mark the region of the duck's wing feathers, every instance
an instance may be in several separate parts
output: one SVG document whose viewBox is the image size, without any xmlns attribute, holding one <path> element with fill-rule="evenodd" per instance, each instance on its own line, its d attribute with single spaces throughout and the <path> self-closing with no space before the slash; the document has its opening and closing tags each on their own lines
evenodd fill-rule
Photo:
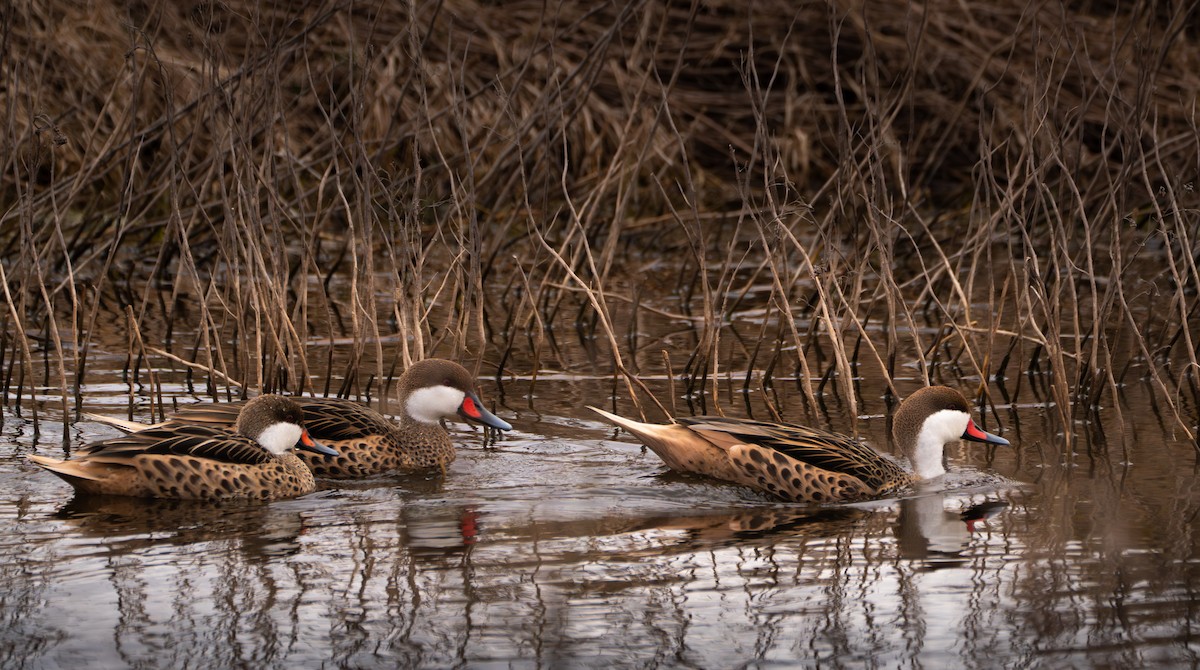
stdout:
<svg viewBox="0 0 1200 670">
<path fill-rule="evenodd" d="M 208 403 L 196 404 L 185 407 L 168 417 L 165 422 L 155 425 L 159 427 L 205 426 L 212 427 L 230 429 L 234 426 L 242 409 L 248 401 L 242 400 L 226 403 Z"/>
<path fill-rule="evenodd" d="M 376 435 L 388 435 L 396 430 L 395 425 L 383 415 L 354 401 L 334 398 L 296 398 L 304 413 L 304 421 L 309 433 L 318 439 L 333 441 L 351 439 Z"/>
<path fill-rule="evenodd" d="M 224 429 L 201 425 L 178 425 L 170 427 L 152 428 L 128 435 L 87 445 L 79 450 L 80 454 L 91 458 L 122 459 L 144 454 L 161 455 L 190 456 L 234 464 L 258 465 L 270 462 L 274 457 L 253 440 Z"/>
<path fill-rule="evenodd" d="M 115 427 L 126 433 L 133 433 L 155 428 L 172 428 L 191 425 L 202 425 L 219 428 L 233 428 L 241 409 L 247 401 L 235 401 L 228 403 L 205 403 L 186 406 L 167 417 L 162 422 L 146 424 L 111 416 L 87 412 L 83 413 L 84 418 Z"/>
<path fill-rule="evenodd" d="M 297 396 L 292 398 L 302 407 L 306 429 L 318 440 L 345 440 L 374 435 L 386 435 L 396 429 L 386 417 L 354 401 L 336 398 L 310 398 Z M 238 401 L 233 403 L 199 404 L 181 409 L 160 426 L 171 427 L 190 425 L 202 425 L 218 427 L 232 427 L 246 401 Z"/>
<path fill-rule="evenodd" d="M 735 444 L 750 444 L 782 453 L 804 463 L 823 470 L 854 476 L 869 486 L 877 486 L 903 476 L 904 471 L 896 462 L 880 454 L 856 439 L 823 430 L 795 425 L 770 423 L 744 419 L 709 416 L 678 418 L 677 422 L 703 435 L 706 439 L 727 449 Z"/>
</svg>

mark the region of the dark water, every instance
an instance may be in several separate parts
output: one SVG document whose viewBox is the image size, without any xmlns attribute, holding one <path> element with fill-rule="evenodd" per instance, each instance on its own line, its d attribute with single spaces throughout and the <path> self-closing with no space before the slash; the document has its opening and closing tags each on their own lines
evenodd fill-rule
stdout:
<svg viewBox="0 0 1200 670">
<path fill-rule="evenodd" d="M 26 463 L 25 453 L 61 454 L 61 423 L 48 402 L 38 439 L 28 418 L 5 408 L 0 448 L 0 662 L 4 668 L 113 667 L 918 667 L 1136 667 L 1193 665 L 1200 656 L 1200 608 L 1195 451 L 1156 410 L 1147 385 L 1126 387 L 1121 426 L 1102 408 L 1101 424 L 1080 422 L 1069 454 L 1044 402 L 997 406 L 1000 430 L 1015 446 L 988 450 L 971 445 L 949 451 L 953 471 L 939 487 L 899 499 L 828 509 L 778 503 L 739 488 L 666 473 L 654 455 L 591 417 L 583 405 L 608 399 L 613 380 L 581 371 L 543 373 L 531 392 L 528 377 L 484 382 L 484 392 L 517 428 L 491 449 L 465 425 L 452 426 L 462 450 L 445 478 L 385 477 L 328 488 L 300 499 L 262 504 L 209 505 L 115 499 L 72 499 L 70 487 Z M 113 364 L 86 388 L 87 410 L 122 415 L 129 394 Z M 857 429 L 874 444 L 888 449 L 881 393 L 866 388 Z M 70 428 L 73 445 L 113 434 L 110 428 L 83 420 Z M 835 395 L 815 421 L 842 428 L 852 421 Z M 167 396 L 181 403 L 199 400 L 165 373 Z M 786 402 L 790 419 L 807 419 L 797 396 Z M 730 390 L 722 408 L 740 414 L 740 395 Z M 665 381 L 652 388 L 665 398 Z"/>
</svg>

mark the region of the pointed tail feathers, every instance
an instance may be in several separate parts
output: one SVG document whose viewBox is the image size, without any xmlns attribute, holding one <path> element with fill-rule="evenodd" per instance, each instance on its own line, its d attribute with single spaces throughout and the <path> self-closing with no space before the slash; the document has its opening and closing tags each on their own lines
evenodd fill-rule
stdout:
<svg viewBox="0 0 1200 670">
<path fill-rule="evenodd" d="M 662 425 L 645 423 L 625 418 L 589 405 L 588 409 L 592 410 L 614 425 L 627 431 L 638 438 L 657 453 L 665 444 L 661 434 L 665 431 L 675 427 L 674 425 Z"/>
<path fill-rule="evenodd" d="M 731 469 L 726 446 L 707 439 L 704 435 L 678 423 L 662 424 L 652 424 L 635 421 L 589 406 L 594 411 L 615 425 L 626 430 L 636 437 L 659 456 L 669 468 L 679 472 L 694 473 L 729 480 Z"/>
<path fill-rule="evenodd" d="M 156 427 L 161 424 L 145 424 L 109 416 L 86 412 L 81 415 L 88 420 L 113 426 L 126 433 L 134 433 L 151 428 Z"/>
<path fill-rule="evenodd" d="M 32 455 L 26 455 L 27 459 L 49 471 L 75 486 L 77 481 L 98 481 L 104 478 L 105 473 L 102 469 L 90 468 L 77 461 L 63 460 L 44 456 Z"/>
</svg>

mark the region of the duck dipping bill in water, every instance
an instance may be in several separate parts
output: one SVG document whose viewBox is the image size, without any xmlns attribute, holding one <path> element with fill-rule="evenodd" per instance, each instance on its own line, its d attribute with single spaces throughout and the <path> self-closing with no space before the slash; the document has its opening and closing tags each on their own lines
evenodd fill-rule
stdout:
<svg viewBox="0 0 1200 670">
<path fill-rule="evenodd" d="M 480 399 L 474 380 L 462 365 L 443 359 L 426 359 L 413 364 L 398 378 L 399 400 L 398 424 L 377 412 L 354 401 L 335 398 L 291 397 L 303 410 L 309 432 L 315 439 L 336 449 L 337 455 L 301 453 L 301 457 L 317 477 L 339 479 L 359 478 L 396 470 L 406 471 L 445 467 L 457 457 L 449 432 L 441 424 L 442 419 L 461 417 L 501 430 L 511 430 L 512 426 L 486 409 Z M 156 426 L 191 425 L 229 426 L 245 401 L 229 403 L 202 404 L 184 408 Z M 145 425 L 104 417 L 93 417 L 128 431 L 145 430 Z"/>
<path fill-rule="evenodd" d="M 669 468 L 745 485 L 789 500 L 824 503 L 852 501 L 889 495 L 917 481 L 944 475 L 943 455 L 945 445 L 960 439 L 1008 446 L 1006 439 L 980 430 L 971 419 L 968 402 L 958 390 L 936 385 L 913 393 L 901 403 L 894 417 L 893 437 L 913 468 L 911 472 L 853 438 L 823 430 L 787 424 L 711 416 L 676 419 L 673 424 L 650 424 L 630 420 L 594 407 L 589 407 L 612 423 L 630 432 L 658 455 Z"/>
<path fill-rule="evenodd" d="M 312 473 L 293 450 L 298 448 L 332 456 L 336 451 L 313 440 L 306 430 L 303 411 L 294 401 L 280 395 L 264 395 L 247 402 L 238 415 L 234 427 L 171 424 L 84 446 L 76 458 L 63 460 L 29 454 L 28 459 L 58 476 L 83 493 L 178 499 L 286 498 L 310 493 L 317 487 Z"/>
</svg>

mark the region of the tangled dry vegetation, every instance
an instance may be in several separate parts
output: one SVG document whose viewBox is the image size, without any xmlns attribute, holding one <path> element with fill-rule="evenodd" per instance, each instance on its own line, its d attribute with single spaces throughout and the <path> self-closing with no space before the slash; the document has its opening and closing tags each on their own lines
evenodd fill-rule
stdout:
<svg viewBox="0 0 1200 670">
<path fill-rule="evenodd" d="M 75 407 L 100 320 L 123 314 L 131 373 L 162 365 L 192 367 L 213 393 L 230 381 L 258 388 L 360 393 L 410 359 L 438 352 L 513 373 L 614 364 L 635 392 L 644 374 L 666 367 L 697 393 L 731 371 L 758 386 L 792 375 L 807 400 L 835 392 L 855 404 L 855 374 L 879 374 L 890 388 L 914 360 L 919 377 L 997 380 L 1003 392 L 1052 400 L 1064 426 L 1102 404 L 1120 409 L 1120 387 L 1134 382 L 1154 384 L 1184 432 L 1196 424 L 1197 222 L 1195 183 L 1200 154 L 1196 104 L 1200 51 L 1194 3 L 925 2 L 536 2 L 322 3 L 300 10 L 287 3 L 206 1 L 172 3 L 13 2 L 1 7 L 0 255 L 5 287 L 1 350 L 7 402 L 19 404 L 37 386 Z M 644 316 L 688 325 L 691 346 L 665 354 L 637 325 Z M 573 329 L 598 355 L 581 362 L 556 344 Z M 351 352 L 336 365 L 310 344 L 340 338 Z"/>
</svg>

